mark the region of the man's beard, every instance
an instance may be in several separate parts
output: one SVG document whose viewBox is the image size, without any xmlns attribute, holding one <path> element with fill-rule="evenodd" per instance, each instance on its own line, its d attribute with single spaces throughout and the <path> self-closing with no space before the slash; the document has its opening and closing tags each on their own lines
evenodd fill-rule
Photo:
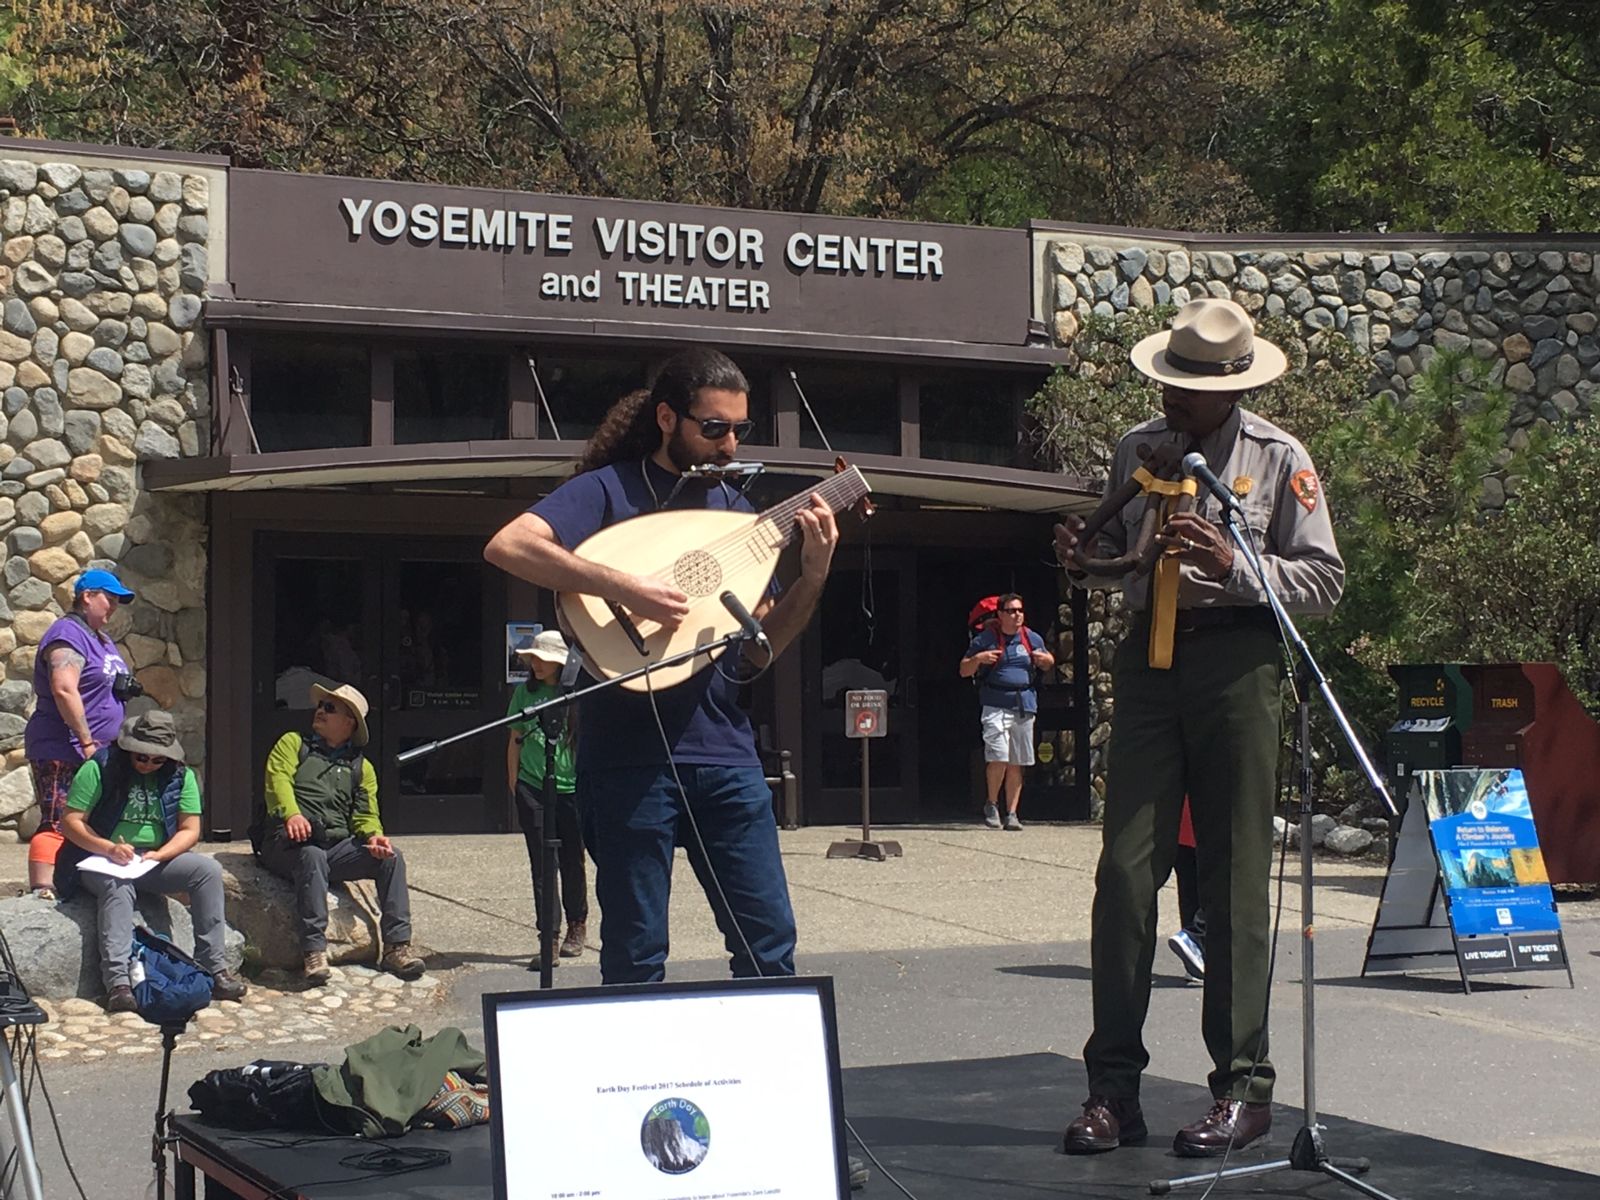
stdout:
<svg viewBox="0 0 1600 1200">
<path fill-rule="evenodd" d="M 692 468 L 710 463 L 726 464 L 732 460 L 731 456 L 714 449 L 710 454 L 698 455 L 690 449 L 683 434 L 684 422 L 680 421 L 669 438 L 665 448 L 668 458 L 680 473 L 686 472 Z"/>
</svg>

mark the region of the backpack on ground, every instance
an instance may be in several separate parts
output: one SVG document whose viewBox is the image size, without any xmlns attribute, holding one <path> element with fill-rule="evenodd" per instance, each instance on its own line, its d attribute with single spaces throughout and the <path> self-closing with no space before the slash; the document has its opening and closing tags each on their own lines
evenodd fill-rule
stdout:
<svg viewBox="0 0 1600 1200">
<path fill-rule="evenodd" d="M 198 1011 L 209 1006 L 212 999 L 213 977 L 191 957 L 168 940 L 137 925 L 134 929 L 130 962 L 130 981 L 137 1010 L 151 1024 L 185 1023 Z"/>
</svg>

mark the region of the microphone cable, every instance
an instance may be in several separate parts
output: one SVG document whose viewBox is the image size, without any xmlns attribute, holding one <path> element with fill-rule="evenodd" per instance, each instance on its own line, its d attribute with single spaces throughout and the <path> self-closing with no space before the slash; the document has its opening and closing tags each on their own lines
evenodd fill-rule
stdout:
<svg viewBox="0 0 1600 1200">
<path fill-rule="evenodd" d="M 764 974 L 735 911 L 727 897 L 707 849 L 692 805 L 688 796 L 659 710 L 651 671 L 644 675 L 651 710 L 664 753 L 699 853 L 716 893 L 716 900 L 724 911 L 757 978 L 772 978 Z M 909 1200 L 919 1200 L 877 1157 L 848 1119 L 841 1113 L 841 1119 L 848 1134 L 885 1179 Z M 759 678 L 777 657 L 775 653 L 768 665 L 749 678 Z"/>
</svg>

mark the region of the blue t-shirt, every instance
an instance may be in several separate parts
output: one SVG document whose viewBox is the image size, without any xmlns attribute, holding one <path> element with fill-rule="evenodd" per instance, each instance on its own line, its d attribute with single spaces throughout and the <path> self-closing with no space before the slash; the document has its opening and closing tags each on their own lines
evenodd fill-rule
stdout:
<svg viewBox="0 0 1600 1200">
<path fill-rule="evenodd" d="M 611 465 L 573 477 L 527 510 L 546 521 L 563 547 L 572 550 L 597 531 L 624 519 L 666 507 L 673 509 L 711 508 L 755 513 L 753 506 L 729 485 L 689 481 L 667 502 L 680 478 L 648 459 Z M 760 766 L 750 719 L 738 704 L 738 687 L 712 667 L 705 667 L 680 684 L 654 694 L 674 760 L 681 764 Z M 599 770 L 666 765 L 667 759 L 651 710 L 649 695 L 614 687 L 579 701 L 578 774 L 582 777 Z"/>
<path fill-rule="evenodd" d="M 1031 651 L 1044 649 L 1042 638 L 1031 630 L 1026 630 L 1028 645 L 1024 647 L 1020 633 L 1005 639 L 1002 657 L 991 668 L 980 667 L 977 676 L 981 704 L 1033 713 L 1037 712 L 1037 696 L 1034 686 L 1036 671 L 1032 664 Z M 980 652 L 997 648 L 1002 637 L 995 630 L 985 629 L 973 638 L 964 656 L 968 658 Z"/>
</svg>

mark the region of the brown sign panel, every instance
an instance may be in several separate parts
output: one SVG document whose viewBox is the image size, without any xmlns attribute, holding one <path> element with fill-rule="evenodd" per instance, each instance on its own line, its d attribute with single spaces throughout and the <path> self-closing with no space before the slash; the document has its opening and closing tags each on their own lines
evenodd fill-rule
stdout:
<svg viewBox="0 0 1600 1200">
<path fill-rule="evenodd" d="M 1015 346 L 1025 342 L 1030 306 L 1029 240 L 1026 231 L 907 223 L 557 196 L 236 169 L 230 179 L 230 278 L 240 299 L 483 314 L 824 333 Z"/>
</svg>

